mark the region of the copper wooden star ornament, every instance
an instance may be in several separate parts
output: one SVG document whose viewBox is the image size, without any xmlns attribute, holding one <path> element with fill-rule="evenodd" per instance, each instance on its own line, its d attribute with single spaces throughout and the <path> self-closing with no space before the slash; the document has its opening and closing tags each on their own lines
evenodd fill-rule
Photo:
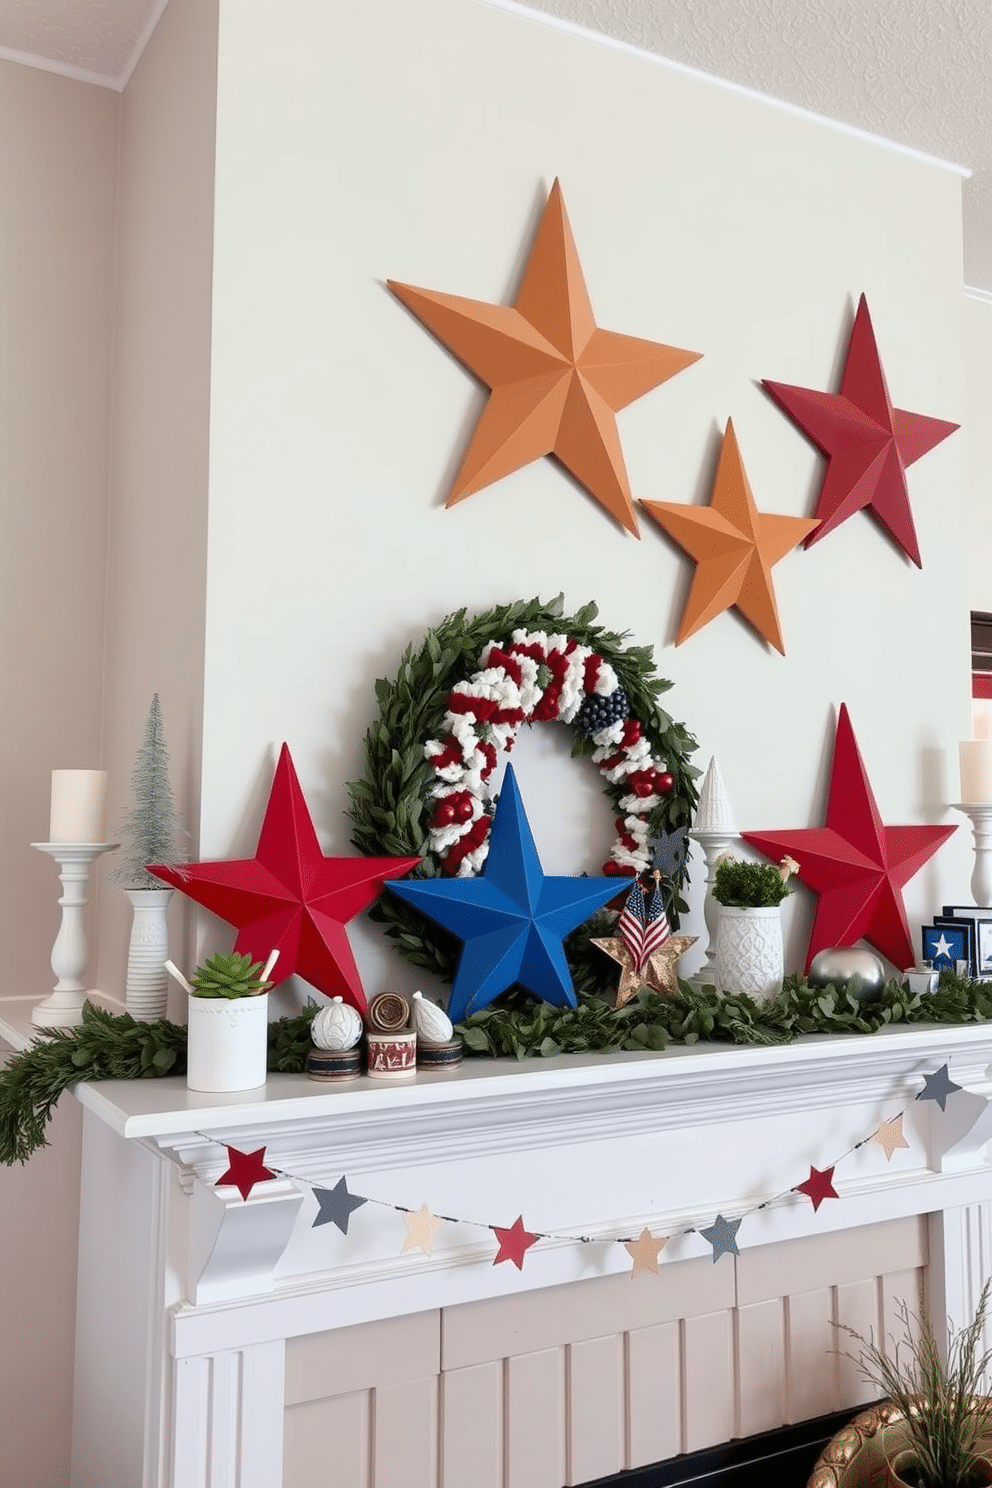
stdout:
<svg viewBox="0 0 992 1488">
<path fill-rule="evenodd" d="M 895 1151 L 903 1148 L 908 1149 L 910 1145 L 903 1134 L 903 1116 L 901 1112 L 894 1117 L 881 1123 L 876 1131 L 869 1140 L 881 1147 L 885 1154 L 886 1160 L 890 1161 Z"/>
<path fill-rule="evenodd" d="M 727 609 L 735 607 L 764 640 L 785 654 L 771 572 L 772 567 L 816 527 L 817 521 L 758 511 L 743 464 L 732 420 L 728 421 L 709 506 L 698 506 L 644 500 L 640 503 L 674 541 L 696 560 L 696 569 L 676 639 L 677 646 Z"/>
<path fill-rule="evenodd" d="M 553 186 L 532 247 L 515 304 L 509 308 L 387 280 L 390 289 L 435 336 L 491 390 L 488 398 L 446 503 L 452 505 L 542 457 L 552 455 L 623 526 L 638 536 L 638 527 L 614 414 L 699 359 L 701 354 L 605 330 L 596 325 L 558 181 Z"/>
<path fill-rule="evenodd" d="M 639 970 L 635 967 L 633 954 L 621 937 L 591 938 L 591 943 L 601 949 L 621 966 L 621 975 L 614 1007 L 620 1008 L 628 1004 L 643 986 L 665 997 L 678 995 L 678 980 L 676 966 L 679 959 L 695 942 L 697 938 L 679 935 L 669 935 L 661 948 L 650 954 L 644 966 Z"/>
<path fill-rule="evenodd" d="M 667 1243 L 667 1236 L 655 1237 L 645 1226 L 636 1240 L 623 1242 L 633 1262 L 631 1274 L 632 1278 L 640 1272 L 646 1271 L 657 1274 L 659 1267 L 658 1258 Z"/>
<path fill-rule="evenodd" d="M 829 458 L 817 505 L 818 529 L 805 540 L 808 548 L 861 509 L 869 511 L 915 564 L 922 565 L 908 494 L 905 469 L 954 432 L 958 424 L 893 408 L 883 372 L 865 295 L 861 295 L 852 330 L 839 395 L 767 380 L 761 383 L 804 433 Z"/>
</svg>

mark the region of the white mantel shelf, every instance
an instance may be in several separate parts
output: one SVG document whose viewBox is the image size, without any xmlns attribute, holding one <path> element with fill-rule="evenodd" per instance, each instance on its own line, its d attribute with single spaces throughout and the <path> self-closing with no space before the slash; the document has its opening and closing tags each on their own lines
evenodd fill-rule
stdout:
<svg viewBox="0 0 992 1488">
<path fill-rule="evenodd" d="M 660 1264 L 713 1257 L 701 1230 L 719 1215 L 741 1219 L 740 1251 L 910 1216 L 927 1216 L 933 1315 L 966 1318 L 988 1270 L 992 1227 L 992 1025 L 914 1025 L 863 1036 L 813 1036 L 770 1048 L 701 1044 L 654 1053 L 569 1056 L 521 1061 L 468 1058 L 458 1071 L 424 1074 L 399 1085 L 359 1080 L 330 1086 L 299 1075 L 271 1075 L 262 1089 L 229 1096 L 194 1094 L 180 1077 L 76 1085 L 84 1116 L 77 1357 L 86 1364 L 77 1381 L 79 1419 L 99 1419 L 110 1376 L 146 1420 L 143 1475 L 122 1455 L 116 1480 L 193 1488 L 211 1481 L 190 1466 L 199 1450 L 202 1369 L 236 1369 L 246 1422 L 262 1413 L 275 1434 L 286 1339 L 629 1271 L 631 1259 L 618 1239 L 646 1228 L 669 1237 Z M 217 1181 L 228 1166 L 227 1146 L 264 1152 L 278 1179 L 255 1185 L 248 1199 Z M 528 1252 L 524 1269 L 494 1264 L 493 1225 L 511 1225 L 518 1215 L 544 1238 Z M 344 1176 L 349 1192 L 369 1200 L 352 1214 L 346 1235 L 319 1217 L 314 1187 L 331 1188 Z M 431 1254 L 405 1247 L 405 1211 L 422 1206 L 455 1219 L 439 1229 Z M 19 1050 L 32 1041 L 31 999 L 0 1001 L 0 1037 Z M 831 1164 L 839 1200 L 814 1206 L 794 1186 Z M 890 1157 L 868 1139 L 880 1123 L 902 1112 L 907 1145 Z M 945 1064 L 960 1090 L 940 1105 L 916 1099 L 928 1075 Z M 93 1469 L 74 1470 L 73 1488 L 114 1480 L 94 1449 Z M 135 1329 L 152 1372 L 137 1369 Z"/>
</svg>

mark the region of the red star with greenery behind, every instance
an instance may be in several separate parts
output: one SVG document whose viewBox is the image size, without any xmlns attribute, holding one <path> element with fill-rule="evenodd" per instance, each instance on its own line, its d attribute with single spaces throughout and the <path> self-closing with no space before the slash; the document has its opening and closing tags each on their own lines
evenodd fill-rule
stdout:
<svg viewBox="0 0 992 1488">
<path fill-rule="evenodd" d="M 280 982 L 295 972 L 326 996 L 339 995 L 364 1015 L 368 1006 L 344 925 L 376 899 L 385 881 L 403 876 L 421 860 L 416 857 L 324 857 L 286 744 L 282 745 L 254 859 L 149 866 L 150 872 L 239 929 L 234 949 L 264 963 L 272 949 L 280 951 L 274 974 Z"/>
<path fill-rule="evenodd" d="M 845 704 L 839 710 L 825 827 L 769 832 L 742 832 L 741 837 L 775 862 L 787 854 L 799 861 L 798 878 L 819 894 L 806 963 L 806 971 L 819 949 L 852 945 L 862 937 L 899 969 L 914 965 L 915 957 L 901 890 L 955 830 L 955 826 L 883 826 Z"/>
<path fill-rule="evenodd" d="M 448 507 L 544 456 L 552 455 L 625 529 L 639 535 L 615 414 L 700 358 L 701 354 L 599 328 L 596 323 L 559 185 L 556 179 L 539 225 L 514 306 L 497 305 L 388 280 L 388 287 L 434 336 L 491 390 L 447 500 Z"/>
<path fill-rule="evenodd" d="M 957 424 L 892 407 L 866 300 L 862 293 L 852 329 L 839 395 L 763 379 L 762 385 L 829 460 L 815 513 L 821 525 L 804 540 L 807 549 L 860 510 L 869 510 L 918 568 L 922 566 L 906 481 L 905 469 L 955 431 Z"/>
</svg>

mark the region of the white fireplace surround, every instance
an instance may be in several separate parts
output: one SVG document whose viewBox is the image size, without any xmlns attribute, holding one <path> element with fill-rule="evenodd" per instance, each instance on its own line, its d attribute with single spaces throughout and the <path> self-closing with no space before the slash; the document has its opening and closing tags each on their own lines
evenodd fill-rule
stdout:
<svg viewBox="0 0 992 1488">
<path fill-rule="evenodd" d="M 992 1033 L 980 1025 L 889 1030 L 870 1037 L 813 1037 L 775 1048 L 702 1045 L 655 1054 L 560 1057 L 545 1061 L 467 1061 L 459 1072 L 422 1075 L 408 1085 L 318 1084 L 299 1076 L 271 1076 L 263 1089 L 240 1097 L 193 1094 L 179 1078 L 78 1086 L 84 1122 L 72 1488 L 96 1488 L 112 1481 L 152 1488 L 276 1488 L 282 1481 L 286 1343 L 307 1335 L 630 1271 L 630 1257 L 620 1244 L 577 1244 L 569 1234 L 607 1241 L 649 1229 L 669 1236 L 660 1267 L 713 1254 L 697 1227 L 744 1216 L 737 1239 L 742 1250 L 914 1216 L 928 1216 L 928 1299 L 934 1318 L 965 1319 L 990 1268 Z M 266 1163 L 293 1176 L 256 1186 L 246 1202 L 235 1189 L 214 1186 L 227 1165 L 226 1143 L 248 1152 L 264 1146 Z M 346 1237 L 333 1225 L 312 1226 L 318 1207 L 310 1185 L 331 1186 L 344 1174 L 351 1192 L 373 1200 L 353 1213 Z M 519 1213 L 528 1229 L 555 1233 L 528 1251 L 523 1268 L 494 1264 L 495 1238 L 479 1224 L 511 1225 Z M 430 1256 L 402 1248 L 407 1231 L 401 1211 L 421 1205 L 466 1222 L 444 1224 Z M 12 1000 L 0 1007 L 0 1035 L 19 1048 L 29 1040 L 30 1001 Z M 834 1162 L 838 1197 L 814 1209 L 792 1186 Z M 945 1064 L 962 1091 L 940 1105 L 917 1100 L 925 1075 Z M 864 1138 L 901 1110 L 908 1147 L 891 1156 Z"/>
</svg>

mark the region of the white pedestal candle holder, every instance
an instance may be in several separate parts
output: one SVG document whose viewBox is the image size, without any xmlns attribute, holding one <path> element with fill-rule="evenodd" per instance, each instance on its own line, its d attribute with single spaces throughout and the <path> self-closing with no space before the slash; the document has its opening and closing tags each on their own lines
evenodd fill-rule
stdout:
<svg viewBox="0 0 992 1488">
<path fill-rule="evenodd" d="M 716 868 L 719 858 L 741 842 L 739 834 L 733 831 L 693 828 L 688 835 L 700 843 L 705 857 L 707 872 L 705 882 L 704 919 L 708 936 L 704 962 L 689 980 L 696 986 L 717 985 L 715 958 L 720 906 L 713 896 Z"/>
<path fill-rule="evenodd" d="M 971 879 L 972 898 L 976 906 L 987 906 L 992 904 L 992 802 L 975 803 L 957 803 L 954 808 L 970 817 L 973 826 L 975 863 Z"/>
<path fill-rule="evenodd" d="M 51 995 L 32 1010 L 32 1023 L 42 1027 L 74 1027 L 80 1024 L 87 990 L 84 979 L 88 960 L 88 949 L 85 932 L 84 911 L 87 900 L 86 890 L 91 864 L 99 855 L 116 847 L 116 843 L 81 843 L 50 842 L 30 844 L 57 861 L 63 892 L 58 902 L 62 909 L 61 923 L 51 953 L 51 967 L 58 980 Z"/>
</svg>

